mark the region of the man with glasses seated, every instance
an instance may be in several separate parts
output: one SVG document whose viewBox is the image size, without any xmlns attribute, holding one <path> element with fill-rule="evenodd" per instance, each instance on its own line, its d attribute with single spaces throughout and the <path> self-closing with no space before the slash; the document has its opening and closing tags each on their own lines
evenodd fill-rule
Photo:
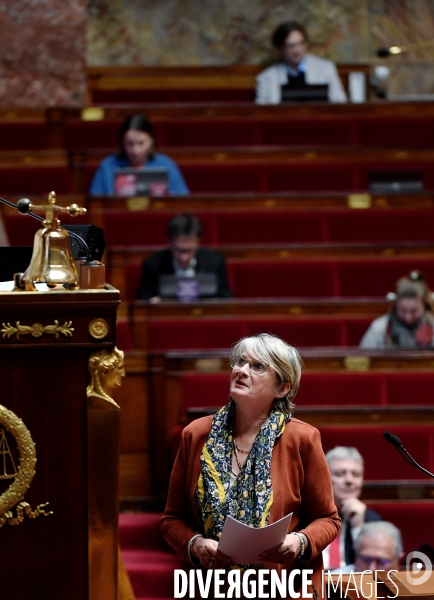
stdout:
<svg viewBox="0 0 434 600">
<path fill-rule="evenodd" d="M 328 85 L 328 101 L 333 102 L 339 102 L 343 103 L 348 100 L 335 65 L 332 61 L 321 58 L 307 53 L 307 47 L 308 37 L 305 28 L 300 24 L 294 21 L 281 23 L 274 33 L 272 39 L 273 44 L 280 54 L 281 61 L 267 68 L 256 77 L 256 103 L 265 105 L 278 104 L 282 103 L 282 87 L 288 84 L 301 85 Z"/>
<path fill-rule="evenodd" d="M 349 571 L 357 572 L 382 570 L 389 571 L 398 569 L 400 559 L 404 556 L 403 549 L 402 537 L 398 528 L 390 522 L 384 521 L 375 521 L 377 522 L 365 523 L 361 529 L 358 537 L 355 543 L 355 552 L 356 552 L 354 564 L 348 565 L 340 569 L 336 569 L 331 572 L 351 572 Z"/>
<path fill-rule="evenodd" d="M 213 297 L 224 298 L 232 298 L 226 272 L 226 264 L 224 256 L 212 250 L 200 246 L 200 239 L 202 235 L 202 228 L 198 219 L 193 215 L 185 213 L 176 215 L 169 222 L 167 228 L 168 248 L 157 252 L 144 261 L 142 268 L 142 276 L 139 294 L 139 299 L 148 300 L 152 303 L 157 303 L 161 300 L 160 289 L 160 282 L 161 276 L 175 276 L 180 279 L 189 280 L 203 274 L 215 274 L 216 286 L 216 291 Z"/>
</svg>

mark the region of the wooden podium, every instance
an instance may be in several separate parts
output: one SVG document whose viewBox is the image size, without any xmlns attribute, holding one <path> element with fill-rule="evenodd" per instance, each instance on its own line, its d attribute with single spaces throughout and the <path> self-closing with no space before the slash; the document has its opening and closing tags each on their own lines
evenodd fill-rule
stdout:
<svg viewBox="0 0 434 600">
<path fill-rule="evenodd" d="M 23 499 L 27 505 L 15 506 L 0 516 L 0 598 L 4 600 L 116 600 L 117 594 L 119 409 L 108 403 L 88 408 L 86 393 L 89 354 L 100 349 L 112 350 L 116 340 L 116 312 L 120 300 L 117 289 L 93 290 L 0 293 L 0 368 L 1 378 L 0 421 L 0 508 L 16 486 L 23 486 L 22 480 L 32 479 Z M 33 439 L 36 451 L 36 464 L 31 455 Z M 33 461 L 35 474 L 28 476 Z M 28 442 L 26 431 L 32 436 Z"/>
</svg>

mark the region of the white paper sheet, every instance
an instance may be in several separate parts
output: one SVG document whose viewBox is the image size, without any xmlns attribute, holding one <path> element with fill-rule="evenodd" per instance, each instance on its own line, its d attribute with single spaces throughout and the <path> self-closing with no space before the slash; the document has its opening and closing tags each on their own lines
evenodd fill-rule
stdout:
<svg viewBox="0 0 434 600">
<path fill-rule="evenodd" d="M 227 516 L 219 542 L 218 549 L 224 554 L 232 559 L 237 564 L 255 564 L 260 563 L 259 556 L 263 551 L 273 548 L 281 544 L 287 535 L 289 526 L 293 513 L 290 513 L 278 521 L 268 526 L 261 528 L 254 528 L 246 525 L 229 516 Z"/>
<path fill-rule="evenodd" d="M 14 287 L 14 281 L 7 281 L 5 282 L 0 282 L 0 292 L 9 292 L 13 291 Z M 35 283 L 36 287 L 38 291 L 51 291 L 49 287 L 44 283 Z"/>
</svg>

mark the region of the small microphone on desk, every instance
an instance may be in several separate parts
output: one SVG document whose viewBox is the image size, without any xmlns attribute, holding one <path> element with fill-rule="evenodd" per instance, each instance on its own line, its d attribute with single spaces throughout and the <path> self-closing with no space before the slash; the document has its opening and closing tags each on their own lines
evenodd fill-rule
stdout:
<svg viewBox="0 0 434 600">
<path fill-rule="evenodd" d="M 396 436 L 388 431 L 385 431 L 383 434 L 384 439 L 389 443 L 396 447 L 399 452 L 406 462 L 418 469 L 430 477 L 434 478 L 434 474 L 424 468 L 425 467 L 420 466 L 407 450 L 404 447 L 400 439 Z"/>
</svg>

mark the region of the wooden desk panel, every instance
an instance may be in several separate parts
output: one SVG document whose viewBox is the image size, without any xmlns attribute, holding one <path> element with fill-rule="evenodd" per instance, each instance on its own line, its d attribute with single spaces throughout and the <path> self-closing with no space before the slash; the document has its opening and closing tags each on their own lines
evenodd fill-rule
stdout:
<svg viewBox="0 0 434 600">
<path fill-rule="evenodd" d="M 355 348 L 332 348 L 310 349 L 306 348 L 300 350 L 305 370 L 318 372 L 343 371 L 351 372 L 386 371 L 428 371 L 434 368 L 434 351 L 428 350 L 422 351 L 389 350 L 385 351 L 366 350 Z M 229 368 L 230 349 L 225 350 L 197 351 L 190 351 L 150 352 L 149 357 L 149 363 L 152 369 L 160 369 L 166 372 L 174 373 L 181 372 L 227 372 Z"/>
<path fill-rule="evenodd" d="M 164 119 L 172 120 L 183 119 L 214 118 L 230 118 L 234 117 L 238 119 L 257 118 L 269 119 L 284 118 L 292 119 L 303 118 L 360 118 L 389 117 L 417 118 L 430 117 L 434 116 L 434 107 L 432 102 L 428 101 L 407 102 L 401 101 L 372 100 L 365 103 L 332 104 L 328 103 L 309 103 L 270 105 L 257 105 L 252 102 L 236 103 L 221 102 L 167 103 L 153 103 L 103 104 L 96 117 L 106 120 L 124 120 L 129 114 L 144 112 L 154 123 Z M 82 111 L 92 107 L 62 108 L 47 108 L 48 118 L 50 122 L 62 123 L 71 119 L 80 119 L 85 115 Z"/>
<path fill-rule="evenodd" d="M 230 66 L 196 66 L 178 67 L 174 66 L 138 67 L 87 67 L 87 81 L 90 100 L 95 90 L 142 89 L 234 89 L 255 89 L 255 76 L 264 69 L 265 65 L 232 65 Z M 369 86 L 370 66 L 366 64 L 345 64 L 336 66 L 348 94 L 348 74 L 353 71 L 364 72 L 366 82 L 366 96 L 369 96 Z"/>
<path fill-rule="evenodd" d="M 400 149 L 349 147 L 333 147 L 329 148 L 315 147 L 308 148 L 278 147 L 253 147 L 227 148 L 223 149 L 210 147 L 198 148 L 186 146 L 182 148 L 170 148 L 170 156 L 180 165 L 193 164 L 197 165 L 218 164 L 255 164 L 314 165 L 353 164 L 373 165 L 377 163 L 429 163 L 434 161 L 434 150 L 428 149 Z M 70 151 L 73 166 L 84 164 L 90 167 L 96 165 L 110 153 L 117 153 L 117 148 L 110 149 L 79 149 Z M 0 152 L 0 164 L 17 164 L 24 159 L 25 153 L 18 151 L 10 152 Z M 32 154 L 39 160 L 47 160 L 51 157 L 65 157 L 65 151 L 52 151 L 38 151 Z M 376 168 L 382 168 L 378 164 Z"/>
<path fill-rule="evenodd" d="M 274 210 L 289 209 L 307 209 L 314 210 L 368 208 L 388 209 L 393 208 L 434 208 L 434 192 L 423 192 L 411 194 L 378 194 L 318 193 L 289 192 L 285 193 L 196 194 L 187 196 L 145 197 L 126 198 L 103 196 L 89 196 L 87 200 L 89 210 L 96 220 L 102 223 L 104 213 L 111 211 L 121 211 L 125 210 L 133 212 L 145 210 L 149 211 L 172 210 L 176 212 L 200 210 L 221 210 L 244 209 L 248 211 L 260 209 Z"/>
</svg>

